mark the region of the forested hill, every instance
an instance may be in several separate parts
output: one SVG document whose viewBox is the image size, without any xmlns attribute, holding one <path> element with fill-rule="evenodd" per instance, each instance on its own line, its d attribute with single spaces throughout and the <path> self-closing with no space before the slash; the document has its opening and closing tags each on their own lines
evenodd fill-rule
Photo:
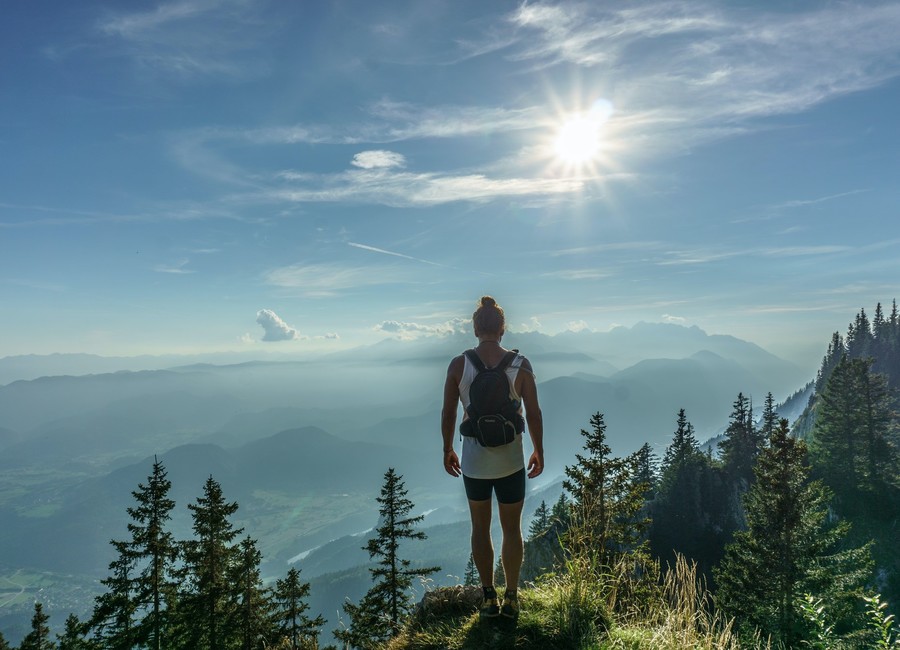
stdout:
<svg viewBox="0 0 900 650">
<path fill-rule="evenodd" d="M 804 438 L 809 434 L 815 422 L 817 405 L 826 385 L 842 359 L 869 361 L 869 372 L 885 376 L 887 387 L 896 392 L 900 387 L 900 313 L 894 299 L 890 314 L 885 315 L 881 303 L 877 303 L 873 318 L 869 318 L 865 309 L 861 309 L 853 321 L 849 324 L 846 335 L 835 331 L 828 346 L 815 380 L 813 389 L 806 408 L 793 427 L 794 435 Z"/>
<path fill-rule="evenodd" d="M 895 605 L 900 597 L 900 548 L 898 532 L 900 525 L 900 378 L 900 315 L 895 300 L 887 316 L 879 302 L 872 318 L 862 308 L 848 327 L 846 335 L 835 332 L 824 357 L 806 408 L 793 427 L 793 434 L 807 443 L 814 477 L 821 480 L 832 492 L 832 512 L 850 525 L 849 541 L 859 544 L 870 543 L 876 567 L 876 585 Z"/>
</svg>

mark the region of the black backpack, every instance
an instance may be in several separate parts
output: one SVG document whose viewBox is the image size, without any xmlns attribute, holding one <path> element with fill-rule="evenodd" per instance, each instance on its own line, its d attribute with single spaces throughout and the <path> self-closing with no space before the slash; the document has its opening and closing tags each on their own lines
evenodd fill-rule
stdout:
<svg viewBox="0 0 900 650">
<path fill-rule="evenodd" d="M 525 427 L 524 419 L 519 412 L 520 402 L 510 398 L 510 385 L 506 370 L 518 354 L 518 350 L 509 351 L 495 367 L 487 369 L 473 348 L 464 353 L 476 369 L 477 373 L 471 384 L 469 392 L 470 403 L 466 410 L 468 418 L 462 422 L 459 428 L 461 435 L 475 438 L 484 447 L 497 447 L 514 442 L 516 434 L 521 434 Z"/>
</svg>

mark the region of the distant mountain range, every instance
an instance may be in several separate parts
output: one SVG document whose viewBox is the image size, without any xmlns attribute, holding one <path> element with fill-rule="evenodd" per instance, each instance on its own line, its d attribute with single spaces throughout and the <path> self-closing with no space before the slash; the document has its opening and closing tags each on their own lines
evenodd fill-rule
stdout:
<svg viewBox="0 0 900 650">
<path fill-rule="evenodd" d="M 235 520 L 259 541 L 269 575 L 279 575 L 292 557 L 319 546 L 321 550 L 304 556 L 316 578 L 337 591 L 366 577 L 344 561 L 340 548 L 350 549 L 359 539 L 329 542 L 372 527 L 377 518 L 375 499 L 383 472 L 391 466 L 404 476 L 418 511 L 433 511 L 436 544 L 447 535 L 445 561 L 455 559 L 461 534 L 453 522 L 466 517 L 461 481 L 447 477 L 440 466 L 439 420 L 441 392 L 449 359 L 474 343 L 471 337 L 456 335 L 438 339 L 394 341 L 315 358 L 230 358 L 223 365 L 202 357 L 105 358 L 80 355 L 23 356 L 0 359 L 0 450 L 0 566 L 102 578 L 111 555 L 108 539 L 124 537 L 132 491 L 147 478 L 154 453 L 164 460 L 178 505 L 173 527 L 182 538 L 191 532 L 186 505 L 200 496 L 203 482 L 211 474 L 221 483 L 226 497 L 241 504 Z M 677 410 L 684 407 L 700 438 L 716 435 L 725 425 L 738 391 L 752 396 L 758 408 L 769 390 L 780 400 L 806 384 L 812 375 L 748 342 L 669 324 L 641 324 L 604 333 L 581 332 L 548 336 L 536 333 L 509 333 L 503 344 L 521 349 L 534 363 L 545 424 L 547 471 L 540 484 L 553 483 L 582 447 L 581 430 L 595 411 L 604 412 L 613 453 L 627 454 L 648 441 L 660 456 L 671 439 Z M 445 569 L 461 572 L 465 557 Z"/>
</svg>

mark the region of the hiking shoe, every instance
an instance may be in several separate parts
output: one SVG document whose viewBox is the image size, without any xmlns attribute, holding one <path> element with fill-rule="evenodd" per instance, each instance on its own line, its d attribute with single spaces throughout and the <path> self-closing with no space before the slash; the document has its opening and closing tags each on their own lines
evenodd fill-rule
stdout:
<svg viewBox="0 0 900 650">
<path fill-rule="evenodd" d="M 496 597 L 484 599 L 479 612 L 480 619 L 491 618 L 495 618 L 499 616 L 501 610 Z"/>
<path fill-rule="evenodd" d="M 504 595 L 503 601 L 500 610 L 500 614 L 505 617 L 512 619 L 517 619 L 519 615 L 519 604 L 517 595 Z"/>
</svg>

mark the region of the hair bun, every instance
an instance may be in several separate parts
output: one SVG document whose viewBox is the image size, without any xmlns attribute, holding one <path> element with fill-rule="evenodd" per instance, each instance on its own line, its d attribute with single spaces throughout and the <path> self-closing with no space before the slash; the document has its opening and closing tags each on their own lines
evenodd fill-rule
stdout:
<svg viewBox="0 0 900 650">
<path fill-rule="evenodd" d="M 496 306 L 496 302 L 493 297 L 489 296 L 483 296 L 480 301 L 480 305 L 483 307 L 492 307 Z"/>
</svg>

